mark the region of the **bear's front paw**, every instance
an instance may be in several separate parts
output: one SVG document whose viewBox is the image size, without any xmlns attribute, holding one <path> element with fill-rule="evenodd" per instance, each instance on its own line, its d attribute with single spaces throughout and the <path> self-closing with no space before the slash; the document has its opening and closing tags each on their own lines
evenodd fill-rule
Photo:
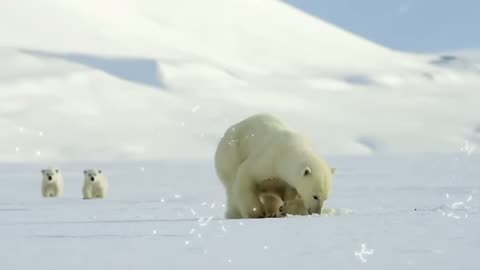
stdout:
<svg viewBox="0 0 480 270">
<path fill-rule="evenodd" d="M 283 205 L 279 207 L 279 212 L 277 213 L 277 217 L 286 217 L 287 215 L 287 213 L 285 205 Z"/>
</svg>

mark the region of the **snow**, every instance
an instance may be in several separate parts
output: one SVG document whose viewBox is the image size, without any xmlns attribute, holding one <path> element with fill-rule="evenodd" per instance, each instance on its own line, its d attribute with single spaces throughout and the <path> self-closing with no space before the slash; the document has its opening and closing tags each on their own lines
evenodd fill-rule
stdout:
<svg viewBox="0 0 480 270">
<path fill-rule="evenodd" d="M 476 51 L 417 54 L 401 53 L 370 42 L 276 0 L 133 1 L 53 0 L 7 0 L 0 3 L 0 167 L 0 254 L 5 254 L 0 263 L 2 269 L 127 269 L 246 268 L 305 269 L 318 268 L 351 269 L 365 267 L 376 269 L 471 268 L 478 245 L 479 204 L 478 195 L 480 127 L 479 55 Z M 334 193 L 323 216 L 253 220 L 223 220 L 225 204 L 224 191 L 214 171 L 213 156 L 217 143 L 228 126 L 252 114 L 269 111 L 311 138 L 321 154 L 337 168 Z M 101 168 L 109 177 L 111 189 L 107 200 L 81 200 L 82 171 L 89 168 Z M 64 198 L 45 199 L 40 196 L 40 169 L 49 166 L 59 167 L 64 172 L 66 189 Z"/>
<path fill-rule="evenodd" d="M 8 182 L 9 189 L 0 188 L 0 224 L 0 254 L 9 254 L 2 259 L 2 269 L 26 269 L 34 266 L 43 269 L 133 269 L 192 269 L 253 269 L 263 268 L 284 269 L 310 269 L 314 267 L 345 269 L 365 267 L 372 269 L 416 269 L 433 268 L 437 269 L 470 268 L 475 264 L 479 241 L 478 226 L 480 221 L 478 180 L 480 155 L 455 154 L 391 155 L 364 157 L 332 156 L 330 160 L 339 168 L 333 198 L 327 202 L 331 214 L 323 216 L 288 217 L 281 219 L 223 220 L 224 192 L 214 173 L 212 161 L 170 161 L 104 162 L 96 165 L 108 175 L 112 185 L 110 196 L 104 200 L 81 200 L 82 170 L 92 163 L 64 162 L 58 165 L 63 171 L 66 183 L 65 197 L 46 199 L 40 197 L 40 165 L 29 163 L 1 164 L 2 183 Z M 141 166 L 146 168 L 143 173 L 137 168 Z"/>
</svg>

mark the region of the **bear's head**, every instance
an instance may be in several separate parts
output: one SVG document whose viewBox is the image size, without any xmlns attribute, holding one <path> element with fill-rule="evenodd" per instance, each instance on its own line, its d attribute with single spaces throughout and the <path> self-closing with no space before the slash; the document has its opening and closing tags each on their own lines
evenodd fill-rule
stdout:
<svg viewBox="0 0 480 270">
<path fill-rule="evenodd" d="M 43 181 L 53 183 L 58 180 L 61 175 L 60 170 L 56 168 L 49 168 L 47 169 L 43 169 L 41 170 Z"/>
<path fill-rule="evenodd" d="M 102 175 L 102 170 L 96 169 L 87 169 L 89 170 L 84 170 L 84 180 L 86 181 L 93 182 L 98 181 L 98 180 Z"/>
<path fill-rule="evenodd" d="M 333 176 L 335 172 L 335 168 L 331 168 L 325 161 L 313 153 L 306 153 L 304 152 L 301 159 L 296 159 L 299 161 L 291 167 L 293 175 L 288 181 L 291 186 L 295 188 L 304 202 L 305 206 L 310 214 L 316 213 L 320 215 L 324 202 L 329 198 L 332 188 Z"/>
</svg>

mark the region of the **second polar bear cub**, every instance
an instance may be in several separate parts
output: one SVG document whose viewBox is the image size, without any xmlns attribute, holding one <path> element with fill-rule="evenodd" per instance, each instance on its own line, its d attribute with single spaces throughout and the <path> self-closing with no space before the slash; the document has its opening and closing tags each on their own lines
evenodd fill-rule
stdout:
<svg viewBox="0 0 480 270">
<path fill-rule="evenodd" d="M 42 175 L 42 196 L 45 197 L 56 197 L 63 196 L 64 192 L 64 179 L 59 169 L 53 168 L 47 168 L 49 169 L 44 169 L 41 171 Z"/>
<path fill-rule="evenodd" d="M 105 198 L 108 192 L 109 187 L 108 180 L 104 173 L 100 170 L 96 169 L 91 169 L 87 170 L 84 170 L 84 183 L 82 191 L 83 191 L 83 199 L 100 199 Z"/>
</svg>

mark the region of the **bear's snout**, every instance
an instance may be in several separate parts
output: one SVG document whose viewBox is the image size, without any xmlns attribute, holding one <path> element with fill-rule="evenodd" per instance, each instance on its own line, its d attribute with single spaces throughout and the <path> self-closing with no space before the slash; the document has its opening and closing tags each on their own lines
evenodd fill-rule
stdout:
<svg viewBox="0 0 480 270">
<path fill-rule="evenodd" d="M 53 177 L 52 179 L 52 176 L 49 175 L 48 178 L 49 181 L 52 181 Z"/>
<path fill-rule="evenodd" d="M 92 182 L 96 179 L 92 176 L 90 179 Z"/>
</svg>

